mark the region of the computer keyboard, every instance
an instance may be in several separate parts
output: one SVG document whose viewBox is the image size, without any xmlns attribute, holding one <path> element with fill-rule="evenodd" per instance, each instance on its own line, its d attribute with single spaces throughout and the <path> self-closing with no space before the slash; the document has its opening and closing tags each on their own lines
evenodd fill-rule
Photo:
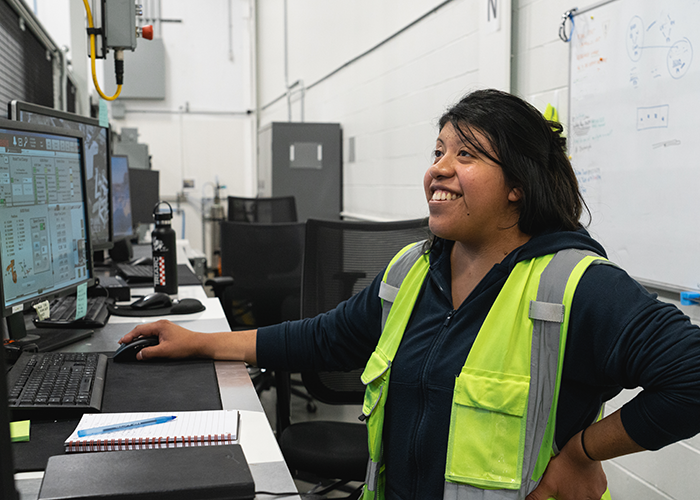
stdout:
<svg viewBox="0 0 700 500">
<path fill-rule="evenodd" d="M 70 295 L 55 299 L 50 302 L 50 317 L 44 320 L 34 319 L 35 325 L 43 327 L 52 327 L 63 328 L 67 327 L 84 328 L 100 328 L 105 326 L 110 315 L 110 312 L 107 306 L 108 303 L 113 303 L 115 301 L 106 296 L 90 297 L 87 300 L 87 308 L 85 316 L 75 320 L 76 306 L 76 296 Z"/>
<path fill-rule="evenodd" d="M 117 274 L 123 277 L 128 283 L 141 282 L 153 282 L 153 265 L 136 265 L 125 263 L 116 263 L 115 265 Z"/>
<path fill-rule="evenodd" d="M 24 352 L 8 373 L 8 405 L 13 414 L 19 413 L 37 419 L 63 418 L 89 412 L 97 412 L 101 410 L 107 363 L 107 355 L 95 353 L 68 353 L 64 352 L 30 353 Z"/>
</svg>

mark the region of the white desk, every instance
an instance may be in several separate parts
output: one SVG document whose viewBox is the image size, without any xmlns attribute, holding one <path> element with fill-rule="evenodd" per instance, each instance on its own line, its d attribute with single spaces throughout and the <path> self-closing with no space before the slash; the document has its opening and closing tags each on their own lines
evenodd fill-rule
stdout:
<svg viewBox="0 0 700 500">
<path fill-rule="evenodd" d="M 258 491 L 285 492 L 296 491 L 295 485 L 284 460 L 274 435 L 249 376 L 245 364 L 241 362 L 215 361 L 215 367 L 223 409 L 239 409 L 241 414 L 240 427 L 240 444 L 245 454 Z M 229 327 L 218 299 L 207 298 L 202 288 L 194 286 L 180 287 L 179 297 L 192 297 L 200 299 L 207 307 L 206 311 L 189 315 L 176 315 L 164 317 L 187 328 L 208 333 L 227 331 Z M 161 317 L 140 318 L 112 316 L 105 327 L 96 331 L 92 337 L 66 347 L 62 350 L 74 352 L 107 352 L 117 350 L 117 340 L 139 323 L 155 321 Z M 18 473 L 15 477 L 21 500 L 36 500 L 44 472 Z M 267 495 L 259 495 L 255 498 L 266 499 L 278 498 Z M 299 496 L 283 497 L 299 500 Z"/>
</svg>

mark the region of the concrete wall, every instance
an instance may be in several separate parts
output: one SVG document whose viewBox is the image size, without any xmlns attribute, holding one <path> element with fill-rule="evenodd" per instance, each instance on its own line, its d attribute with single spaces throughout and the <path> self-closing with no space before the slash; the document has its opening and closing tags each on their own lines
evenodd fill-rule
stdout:
<svg viewBox="0 0 700 500">
<path fill-rule="evenodd" d="M 374 220 L 389 220 L 427 216 L 427 207 L 422 188 L 422 177 L 430 162 L 437 134 L 436 121 L 446 108 L 471 89 L 490 86 L 508 90 L 510 82 L 510 1 L 499 1 L 499 26 L 486 28 L 486 1 L 457 0 L 450 2 L 385 0 L 377 8 L 377 2 L 306 1 L 289 3 L 287 9 L 287 55 L 285 64 L 284 0 L 258 2 L 259 102 L 261 106 L 260 124 L 291 119 L 312 122 L 340 122 L 344 138 L 344 176 L 343 183 L 344 215 Z M 306 91 L 302 93 L 295 86 L 290 107 L 285 96 L 285 83 L 292 84 L 301 80 Z"/>
</svg>

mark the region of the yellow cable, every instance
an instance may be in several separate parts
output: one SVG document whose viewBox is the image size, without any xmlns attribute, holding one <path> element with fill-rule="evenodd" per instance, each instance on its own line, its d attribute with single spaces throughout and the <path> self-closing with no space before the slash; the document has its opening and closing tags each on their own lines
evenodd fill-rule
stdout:
<svg viewBox="0 0 700 500">
<path fill-rule="evenodd" d="M 91 63 L 92 77 L 95 88 L 100 96 L 105 100 L 112 101 L 116 99 L 121 94 L 122 85 L 117 85 L 116 93 L 110 97 L 104 94 L 99 85 L 96 74 L 95 53 L 95 35 L 90 33 Z M 83 0 L 87 15 L 88 24 L 89 28 L 94 28 L 94 25 L 91 11 L 88 0 Z"/>
</svg>

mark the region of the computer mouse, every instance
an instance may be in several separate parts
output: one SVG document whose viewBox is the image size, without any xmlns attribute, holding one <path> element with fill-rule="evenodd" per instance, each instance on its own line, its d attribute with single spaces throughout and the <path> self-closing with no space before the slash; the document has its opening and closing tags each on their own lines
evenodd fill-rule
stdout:
<svg viewBox="0 0 700 500">
<path fill-rule="evenodd" d="M 129 362 L 136 361 L 136 354 L 144 348 L 160 344 L 157 336 L 150 336 L 148 337 L 140 337 L 130 343 L 121 345 L 115 352 L 113 356 L 113 362 Z"/>
<path fill-rule="evenodd" d="M 155 292 L 138 299 L 130 304 L 131 309 L 140 310 L 163 308 L 171 306 L 172 302 L 168 294 L 161 292 Z"/>
<path fill-rule="evenodd" d="M 193 298 L 185 298 L 174 301 L 170 310 L 170 314 L 187 314 L 199 312 L 205 310 L 205 306 L 198 300 Z"/>
</svg>

